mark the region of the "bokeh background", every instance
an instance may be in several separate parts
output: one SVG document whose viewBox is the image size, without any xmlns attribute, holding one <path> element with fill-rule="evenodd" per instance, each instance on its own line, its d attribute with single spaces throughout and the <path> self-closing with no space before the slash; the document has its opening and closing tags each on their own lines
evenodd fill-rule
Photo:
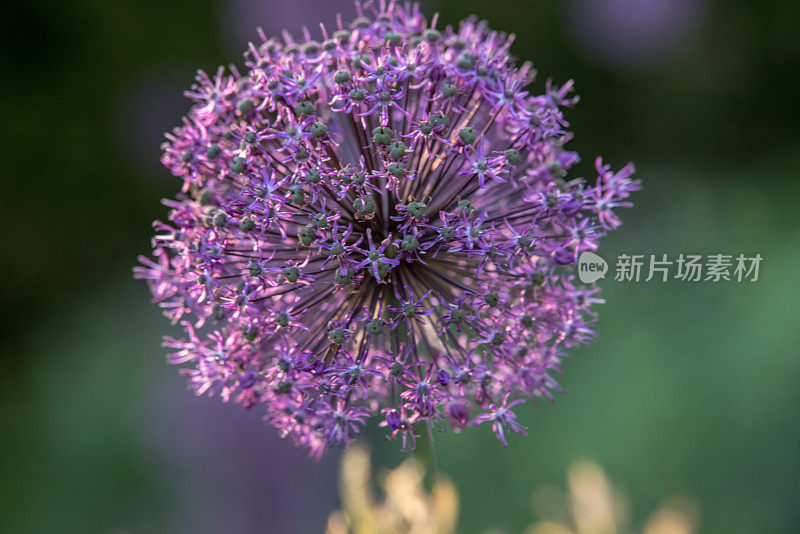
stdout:
<svg viewBox="0 0 800 534">
<path fill-rule="evenodd" d="M 700 507 L 701 533 L 791 533 L 800 531 L 800 294 L 797 277 L 800 264 L 800 2 L 773 0 L 442 0 L 425 4 L 448 25 L 473 12 L 519 37 L 512 52 L 535 63 L 543 79 L 575 80 L 582 102 L 568 114 L 577 137 L 570 143 L 584 158 L 578 173 L 590 174 L 593 157 L 602 153 L 616 168 L 633 159 L 644 185 L 622 227 L 602 244 L 600 254 L 610 259 L 621 253 L 760 253 L 764 258 L 758 283 L 621 283 L 606 279 L 596 344 L 576 351 L 560 381 L 566 390 L 555 405 L 525 406 L 518 414 L 531 433 L 503 450 L 487 429 L 439 437 L 434 445 L 440 468 L 456 482 L 463 502 L 459 532 L 520 532 L 534 517 L 530 496 L 540 485 L 563 486 L 568 465 L 579 459 L 596 460 L 628 495 L 634 520 L 640 523 L 662 498 L 678 494 Z M 236 61 L 260 23 L 270 32 L 333 19 L 337 10 L 353 18 L 351 2 L 250 0 L 96 1 L 29 0 L 4 6 L 0 24 L 0 213 L 4 228 L 0 256 L 0 532 L 319 532 L 337 503 L 337 451 L 316 465 L 260 421 L 261 415 L 193 396 L 164 360 L 159 338 L 169 327 L 150 303 L 145 285 L 130 278 L 137 255 L 148 251 L 152 220 L 166 214 L 158 199 L 173 195 L 179 184 L 158 164 L 160 140 L 188 108 L 181 92 L 191 84 L 195 69 Z M 396 466 L 404 456 L 373 429 L 367 432 L 377 465 Z"/>
</svg>

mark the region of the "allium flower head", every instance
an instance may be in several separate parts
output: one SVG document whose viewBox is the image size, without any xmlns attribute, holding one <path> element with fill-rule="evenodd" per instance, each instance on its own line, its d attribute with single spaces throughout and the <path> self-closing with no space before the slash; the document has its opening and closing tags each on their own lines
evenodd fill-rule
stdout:
<svg viewBox="0 0 800 534">
<path fill-rule="evenodd" d="M 416 6 L 383 1 L 358 9 L 356 21 L 322 29 L 317 42 L 306 29 L 302 38 L 262 39 L 245 53 L 247 74 L 221 69 L 213 76 L 201 72 L 187 95 L 195 103 L 181 125 L 167 136 L 162 163 L 184 183 L 177 200 L 168 200 L 169 222 L 155 222 L 154 259 L 143 259 L 136 276 L 148 279 L 155 299 L 171 320 L 184 326 L 185 339 L 166 338 L 170 362 L 180 364 L 194 391 L 264 408 L 267 420 L 318 456 L 331 444 L 350 441 L 369 416 L 379 415 L 390 436 L 412 445 L 424 427 L 461 429 L 488 421 L 503 443 L 508 430 L 524 431 L 511 409 L 524 398 L 552 397 L 564 350 L 593 338 L 591 304 L 599 301 L 596 287 L 578 287 L 571 272 L 580 252 L 594 250 L 603 234 L 621 224 L 614 209 L 630 205 L 626 199 L 638 186 L 631 164 L 616 173 L 597 159 L 597 181 L 566 178 L 578 155 L 563 148 L 571 136 L 561 110 L 574 104 L 571 81 L 560 87 L 548 81 L 541 96 L 529 92 L 535 73 L 529 63 L 517 68 L 508 52 L 513 38 L 470 18 L 455 28 L 437 28 L 436 17 L 429 23 Z"/>
</svg>

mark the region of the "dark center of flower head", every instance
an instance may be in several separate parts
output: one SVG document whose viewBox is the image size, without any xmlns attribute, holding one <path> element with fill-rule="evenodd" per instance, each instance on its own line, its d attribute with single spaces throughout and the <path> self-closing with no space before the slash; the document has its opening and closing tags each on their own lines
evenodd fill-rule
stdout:
<svg viewBox="0 0 800 534">
<path fill-rule="evenodd" d="M 168 135 L 162 162 L 184 182 L 183 194 L 171 205 L 170 222 L 156 224 L 155 261 L 146 260 L 136 274 L 149 280 L 154 294 L 172 320 L 185 325 L 187 338 L 167 341 L 176 361 L 188 363 L 190 380 L 195 389 L 265 406 L 268 420 L 318 455 L 334 442 L 348 442 L 366 417 L 382 409 L 391 435 L 414 439 L 416 426 L 449 418 L 452 428 L 492 421 L 503 440 L 503 427 L 522 432 L 510 408 L 524 397 L 550 396 L 563 350 L 590 339 L 595 287 L 579 287 L 570 270 L 580 252 L 594 249 L 601 234 L 620 225 L 613 208 L 630 205 L 625 199 L 637 186 L 630 165 L 615 174 L 598 160 L 599 180 L 565 179 L 577 156 L 563 147 L 569 136 L 561 110 L 574 104 L 570 83 L 560 87 L 547 83 L 544 96 L 531 93 L 533 71 L 527 63 L 517 70 L 508 56 L 509 38 L 471 20 L 457 28 L 431 28 L 416 7 L 393 2 L 359 7 L 359 20 L 314 42 L 281 44 L 277 39 L 253 47 L 247 55 L 248 74 L 201 74 L 188 94 L 196 102 L 182 126 Z"/>
</svg>

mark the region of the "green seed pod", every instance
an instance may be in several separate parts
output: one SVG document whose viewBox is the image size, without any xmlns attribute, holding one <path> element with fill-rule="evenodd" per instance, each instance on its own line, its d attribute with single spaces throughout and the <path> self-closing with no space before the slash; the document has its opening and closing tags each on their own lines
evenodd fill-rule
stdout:
<svg viewBox="0 0 800 534">
<path fill-rule="evenodd" d="M 447 83 L 442 86 L 441 91 L 442 97 L 449 98 L 456 95 L 458 91 L 455 85 L 451 83 Z"/>
<path fill-rule="evenodd" d="M 475 208 L 473 204 L 468 200 L 464 199 L 459 201 L 458 205 L 457 205 L 459 209 L 464 209 L 466 213 L 466 214 L 470 214 Z"/>
<path fill-rule="evenodd" d="M 365 328 L 368 334 L 375 335 L 379 335 L 383 332 L 383 328 L 382 321 L 378 318 L 374 318 L 368 322 Z"/>
<path fill-rule="evenodd" d="M 230 166 L 231 170 L 236 173 L 243 173 L 246 167 L 246 163 L 244 159 L 238 156 L 237 156 L 232 159 Z"/>
<path fill-rule="evenodd" d="M 308 173 L 305 175 L 304 180 L 308 183 L 312 184 L 316 184 L 321 181 L 321 177 L 319 172 L 315 169 L 310 169 Z"/>
<path fill-rule="evenodd" d="M 556 177 L 562 178 L 566 176 L 566 172 L 562 165 L 559 162 L 555 161 L 548 165 L 548 169 L 553 176 Z"/>
<path fill-rule="evenodd" d="M 306 195 L 305 190 L 299 187 L 294 187 L 296 188 L 291 189 L 290 202 L 296 205 L 303 205 L 306 199 Z"/>
<path fill-rule="evenodd" d="M 458 133 L 458 135 L 462 142 L 466 145 L 472 145 L 475 141 L 477 137 L 477 133 L 472 127 L 466 127 L 461 129 Z"/>
<path fill-rule="evenodd" d="M 258 143 L 258 138 L 255 132 L 249 131 L 245 134 L 244 138 L 244 142 L 250 145 L 254 145 Z"/>
<path fill-rule="evenodd" d="M 334 79 L 335 83 L 339 84 L 343 84 L 348 82 L 351 80 L 351 76 L 349 72 L 341 70 L 334 75 Z"/>
<path fill-rule="evenodd" d="M 375 213 L 377 207 L 375 202 L 372 196 L 364 196 L 366 197 L 355 199 L 354 206 L 359 213 L 364 214 L 370 215 Z"/>
<path fill-rule="evenodd" d="M 328 127 L 321 122 L 316 122 L 311 126 L 309 130 L 314 138 L 319 138 L 325 136 L 328 132 Z"/>
<path fill-rule="evenodd" d="M 347 275 L 342 275 L 341 269 L 337 269 L 336 273 L 334 277 L 334 283 L 339 286 L 344 286 L 349 285 L 352 281 L 352 276 L 349 271 Z"/>
<path fill-rule="evenodd" d="M 400 178 L 404 176 L 405 172 L 405 164 L 402 162 L 394 162 L 388 166 L 388 170 L 390 174 L 391 174 L 396 178 Z"/>
<path fill-rule="evenodd" d="M 299 115 L 311 115 L 315 113 L 315 107 L 313 103 L 309 100 L 303 100 L 296 105 L 295 112 Z"/>
<path fill-rule="evenodd" d="M 255 228 L 255 224 L 253 220 L 249 217 L 244 217 L 240 223 L 239 227 L 242 232 L 249 233 Z"/>
<path fill-rule="evenodd" d="M 221 154 L 222 150 L 218 144 L 214 143 L 214 144 L 210 145 L 208 149 L 206 150 L 206 154 L 207 158 L 212 160 L 217 158 Z"/>
<path fill-rule="evenodd" d="M 364 184 L 366 180 L 366 175 L 362 172 L 357 172 L 352 175 L 350 181 L 355 185 L 360 186 Z"/>
<path fill-rule="evenodd" d="M 255 277 L 259 276 L 263 272 L 262 268 L 259 263 L 255 261 L 251 261 L 248 265 L 248 271 L 251 276 Z"/>
<path fill-rule="evenodd" d="M 328 219 L 326 213 L 316 213 L 312 218 L 312 222 L 313 226 L 319 229 L 325 229 L 328 225 Z"/>
<path fill-rule="evenodd" d="M 427 205 L 421 202 L 413 201 L 408 204 L 407 209 L 408 213 L 414 218 L 419 219 L 423 217 L 426 209 L 427 209 Z"/>
<path fill-rule="evenodd" d="M 441 38 L 441 33 L 437 30 L 433 29 L 429 29 L 424 32 L 423 36 L 426 41 L 431 42 L 438 42 Z"/>
<path fill-rule="evenodd" d="M 298 233 L 298 238 L 304 246 L 310 246 L 313 242 L 316 236 L 316 229 L 312 226 L 304 226 Z"/>
<path fill-rule="evenodd" d="M 401 243 L 401 247 L 406 251 L 414 251 L 418 247 L 419 243 L 417 239 L 411 236 L 405 236 Z"/>
<path fill-rule="evenodd" d="M 349 93 L 349 97 L 353 102 L 357 103 L 364 102 L 365 96 L 362 90 L 358 88 L 353 88 Z"/>
<path fill-rule="evenodd" d="M 467 53 L 462 54 L 456 62 L 456 65 L 460 70 L 465 71 L 469 70 L 474 67 L 475 61 L 471 55 Z"/>
<path fill-rule="evenodd" d="M 343 343 L 345 338 L 345 333 L 344 329 L 340 328 L 335 328 L 328 332 L 328 337 L 330 341 L 334 344 L 339 345 Z"/>
<path fill-rule="evenodd" d="M 396 160 L 400 159 L 404 157 L 406 153 L 406 146 L 404 143 L 397 141 L 399 142 L 393 142 L 389 145 L 388 150 L 389 154 L 391 158 Z"/>
<path fill-rule="evenodd" d="M 319 53 L 321 49 L 320 43 L 314 41 L 310 41 L 302 46 L 302 52 L 307 55 L 313 56 Z"/>
<path fill-rule="evenodd" d="M 390 30 L 384 34 L 383 40 L 391 45 L 397 45 L 401 44 L 402 40 L 402 36 L 398 33 L 394 32 Z"/>
<path fill-rule="evenodd" d="M 198 196 L 198 202 L 204 206 L 209 204 L 214 201 L 214 195 L 211 191 L 207 189 L 203 189 Z"/>
<path fill-rule="evenodd" d="M 533 249 L 534 241 L 531 237 L 521 236 L 517 241 L 520 248 L 526 251 L 530 251 Z"/>
<path fill-rule="evenodd" d="M 333 38 L 339 42 L 343 42 L 349 40 L 351 33 L 349 30 L 338 30 L 333 34 Z"/>
<path fill-rule="evenodd" d="M 283 272 L 284 276 L 288 282 L 292 283 L 296 283 L 299 278 L 299 270 L 296 266 L 291 266 L 286 268 Z"/>
<path fill-rule="evenodd" d="M 521 157 L 519 153 L 516 149 L 509 149 L 504 152 L 505 160 L 511 165 L 518 165 L 521 161 Z"/>
<path fill-rule="evenodd" d="M 255 107 L 255 103 L 251 98 L 246 98 L 239 101 L 237 105 L 237 109 L 238 109 L 240 113 L 245 114 L 254 109 Z"/>
<path fill-rule="evenodd" d="M 393 134 L 392 130 L 385 126 L 379 126 L 373 130 L 373 142 L 380 145 L 388 145 L 392 142 Z"/>
<path fill-rule="evenodd" d="M 244 337 L 249 341 L 254 341 L 257 337 L 259 333 L 259 331 L 257 327 L 253 325 L 252 325 L 248 327 L 247 327 L 244 332 Z"/>
<path fill-rule="evenodd" d="M 449 118 L 440 112 L 432 113 L 430 119 L 435 127 L 447 127 L 449 123 Z"/>
<path fill-rule="evenodd" d="M 354 68 L 358 69 L 362 69 L 363 64 L 369 64 L 370 60 L 369 56 L 363 54 L 359 54 L 354 56 L 352 60 L 352 64 Z"/>
<path fill-rule="evenodd" d="M 290 321 L 289 318 L 288 314 L 284 312 L 280 312 L 275 318 L 275 323 L 280 327 L 286 327 L 288 326 Z"/>
<path fill-rule="evenodd" d="M 546 280 L 546 274 L 540 271 L 538 271 L 531 274 L 529 278 L 532 285 L 539 287 L 543 286 Z"/>
</svg>

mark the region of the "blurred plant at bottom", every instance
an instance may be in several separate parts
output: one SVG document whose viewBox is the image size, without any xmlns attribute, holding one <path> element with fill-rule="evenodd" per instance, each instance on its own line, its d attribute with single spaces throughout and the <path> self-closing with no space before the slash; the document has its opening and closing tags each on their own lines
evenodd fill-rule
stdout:
<svg viewBox="0 0 800 534">
<path fill-rule="evenodd" d="M 363 447 L 353 447 L 344 453 L 340 475 L 340 491 L 343 510 L 332 513 L 328 521 L 326 534 L 449 534 L 456 531 L 459 501 L 457 490 L 451 481 L 441 475 L 437 476 L 430 489 L 426 488 L 426 473 L 421 462 L 412 457 L 384 475 L 380 487 L 383 499 L 379 502 L 372 478 L 372 468 L 368 452 Z M 568 491 L 547 487 L 533 490 L 532 501 L 535 513 L 544 519 L 533 522 L 524 530 L 524 534 L 626 534 L 633 532 L 644 534 L 692 534 L 697 531 L 698 509 L 693 501 L 683 498 L 670 499 L 651 514 L 640 531 L 632 531 L 628 527 L 630 520 L 627 500 L 621 492 L 613 486 L 600 466 L 587 460 L 572 464 L 568 473 Z M 506 531 L 492 529 L 484 534 L 501 534 Z"/>
<path fill-rule="evenodd" d="M 539 517 L 547 518 L 532 524 L 525 530 L 525 534 L 625 534 L 632 532 L 629 528 L 630 518 L 627 500 L 618 488 L 614 487 L 601 467 L 593 462 L 581 461 L 571 465 L 568 474 L 568 492 L 553 488 L 544 488 L 534 491 L 532 499 L 534 510 Z M 675 498 L 669 500 L 648 517 L 641 534 L 693 534 L 696 530 L 698 511 L 693 501 L 683 498 Z"/>
<path fill-rule="evenodd" d="M 438 474 L 430 489 L 426 487 L 425 472 L 420 461 L 412 456 L 395 469 L 390 470 L 381 477 L 382 498 L 379 502 L 372 478 L 372 468 L 368 452 L 360 446 L 351 446 L 343 456 L 340 475 L 340 494 L 343 510 L 334 512 L 329 518 L 326 534 L 449 534 L 455 532 L 459 506 L 457 490 L 450 480 Z"/>
</svg>

